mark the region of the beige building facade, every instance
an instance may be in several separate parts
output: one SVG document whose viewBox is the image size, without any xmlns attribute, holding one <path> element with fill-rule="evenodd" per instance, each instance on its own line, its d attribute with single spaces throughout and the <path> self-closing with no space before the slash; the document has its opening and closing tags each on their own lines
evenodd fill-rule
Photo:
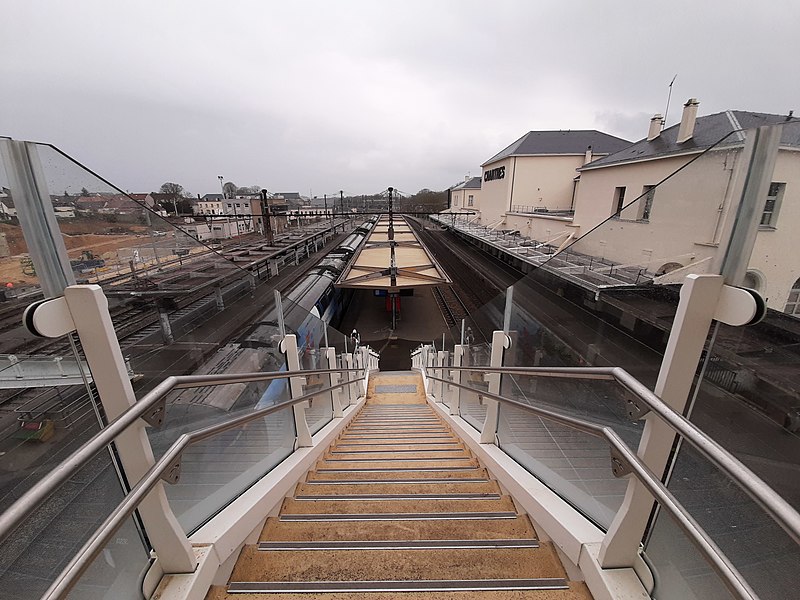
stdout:
<svg viewBox="0 0 800 600">
<path fill-rule="evenodd" d="M 454 211 L 469 210 L 478 212 L 480 204 L 480 197 L 482 186 L 481 177 L 474 177 L 466 176 L 465 181 L 451 188 L 450 187 L 451 197 L 450 210 Z"/>
<path fill-rule="evenodd" d="M 746 171 L 742 163 L 746 131 L 763 125 L 782 124 L 783 132 L 771 183 L 766 194 L 755 245 L 744 286 L 758 290 L 773 309 L 800 316 L 800 257 L 797 252 L 797 230 L 800 225 L 800 124 L 786 116 L 742 111 L 727 111 L 697 118 L 698 102 L 692 98 L 685 104 L 681 123 L 663 130 L 660 114 L 653 117 L 647 137 L 620 150 L 585 163 L 583 156 L 505 156 L 485 162 L 483 175 L 492 174 L 482 184 L 480 207 L 482 224 L 519 234 L 560 249 L 573 242 L 569 250 L 620 265 L 641 269 L 644 279 L 654 278 L 657 283 L 680 282 L 686 274 L 708 272 L 719 252 L 724 232 L 733 218 Z"/>
<path fill-rule="evenodd" d="M 630 145 L 628 141 L 594 130 L 576 130 L 572 131 L 530 131 L 483 164 L 479 207 L 481 224 L 505 228 L 507 216 L 521 214 L 540 214 L 553 213 L 557 215 L 571 211 L 575 200 L 577 169 L 594 158 L 605 156 Z"/>
</svg>

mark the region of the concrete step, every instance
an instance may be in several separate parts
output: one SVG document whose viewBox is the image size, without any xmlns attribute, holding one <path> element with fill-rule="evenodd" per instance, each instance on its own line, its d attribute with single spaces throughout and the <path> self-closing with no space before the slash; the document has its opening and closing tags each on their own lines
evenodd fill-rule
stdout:
<svg viewBox="0 0 800 600">
<path fill-rule="evenodd" d="M 485 481 L 489 479 L 487 469 L 480 467 L 475 468 L 448 470 L 444 469 L 406 472 L 380 471 L 354 471 L 350 470 L 329 472 L 310 471 L 307 475 L 306 481 L 329 482 L 339 482 L 348 481 L 357 482 L 402 480 L 406 482 L 419 482 L 432 480 L 443 481 L 449 481 L 468 480 L 473 481 L 480 480 Z"/>
<path fill-rule="evenodd" d="M 475 458 L 453 458 L 427 459 L 396 459 L 360 461 L 356 460 L 326 459 L 318 463 L 317 470 L 336 469 L 402 469 L 407 471 L 431 469 L 458 468 L 472 468 L 480 466 Z"/>
<path fill-rule="evenodd" d="M 398 452 L 393 450 L 373 451 L 359 451 L 355 452 L 351 451 L 344 451 L 334 448 L 324 454 L 324 460 L 341 461 L 354 461 L 385 460 L 389 459 L 398 460 L 436 460 L 470 458 L 472 456 L 470 452 L 462 448 L 458 449 L 431 450 L 429 449 Z"/>
<path fill-rule="evenodd" d="M 456 441 L 442 442 L 415 442 L 402 443 L 367 441 L 362 441 L 358 442 L 346 440 L 337 442 L 330 451 L 346 452 L 391 451 L 399 452 L 414 451 L 449 450 L 464 448 L 463 444 Z"/>
<path fill-rule="evenodd" d="M 484 500 L 466 499 L 455 499 L 373 500 L 359 501 L 337 500 L 298 500 L 291 498 L 284 499 L 280 513 L 282 518 L 286 515 L 328 515 L 393 514 L 412 515 L 416 513 L 445 515 L 451 513 L 463 514 L 476 513 L 507 513 L 516 514 L 515 506 L 509 496 L 501 496 L 500 498 Z"/>
<path fill-rule="evenodd" d="M 245 546 L 231 575 L 230 582 L 303 582 L 338 581 L 350 582 L 367 581 L 482 580 L 550 578 L 565 579 L 565 573 L 550 543 L 542 542 L 539 548 L 457 549 L 423 550 L 277 551 L 259 551 L 255 545 Z"/>
<path fill-rule="evenodd" d="M 441 494 L 445 495 L 456 494 L 501 495 L 500 487 L 495 480 L 476 483 L 471 482 L 461 483 L 378 483 L 372 482 L 368 484 L 322 484 L 302 483 L 298 484 L 295 490 L 295 497 L 304 496 L 345 496 L 371 494 L 369 495 L 400 495 L 411 496 L 419 494 L 424 495 Z"/>
<path fill-rule="evenodd" d="M 476 521 L 470 521 L 467 527 L 463 521 L 446 520 L 432 521 L 394 521 L 300 522 L 281 521 L 278 517 L 269 517 L 260 535 L 259 541 L 336 541 L 359 540 L 445 540 L 450 539 L 473 540 L 522 539 L 536 539 L 536 533 L 527 516 L 518 515 L 510 519 L 499 519 Z"/>
</svg>

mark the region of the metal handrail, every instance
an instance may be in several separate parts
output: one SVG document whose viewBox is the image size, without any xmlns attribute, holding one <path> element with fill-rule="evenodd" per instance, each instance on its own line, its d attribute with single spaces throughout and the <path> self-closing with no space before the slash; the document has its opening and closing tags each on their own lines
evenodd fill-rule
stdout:
<svg viewBox="0 0 800 600">
<path fill-rule="evenodd" d="M 144 475 L 74 556 L 41 598 L 41 600 L 59 600 L 67 597 L 70 591 L 114 535 L 157 483 L 176 473 L 179 469 L 181 455 L 187 446 L 210 438 L 276 412 L 353 383 L 353 381 L 346 381 L 335 385 L 312 392 L 291 400 L 237 417 L 180 436 L 151 468 Z M 294 376 L 298 373 L 313 374 L 320 371 L 296 371 L 288 376 Z M 344 369 L 344 371 L 363 370 L 361 369 Z M 340 372 L 332 370 L 320 372 Z"/>
<path fill-rule="evenodd" d="M 685 439 L 710 461 L 743 489 L 796 543 L 800 545 L 800 515 L 790 504 L 740 461 L 686 418 L 675 411 L 637 379 L 620 367 L 467 367 L 445 367 L 450 370 L 555 377 L 567 377 L 582 376 L 593 379 L 614 379 L 641 401 L 670 428 Z M 484 390 L 470 389 L 488 397 Z"/>
<path fill-rule="evenodd" d="M 535 414 L 541 417 L 605 440 L 611 447 L 613 471 L 619 478 L 631 472 L 648 490 L 659 503 L 672 517 L 709 563 L 728 589 L 734 596 L 743 600 L 758 600 L 758 596 L 735 567 L 711 538 L 658 478 L 610 427 L 602 426 L 551 410 L 537 407 L 495 394 L 426 374 L 427 378 L 445 383 L 457 388 L 478 392 L 482 396 Z M 478 369 L 460 369 L 464 370 L 480 370 Z"/>
<path fill-rule="evenodd" d="M 330 374 L 352 371 L 363 371 L 364 369 L 353 368 L 349 369 L 287 371 L 268 373 L 257 373 L 171 376 L 160 383 L 114 420 L 102 429 L 34 485 L 0 515 L 0 543 L 4 542 L 13 531 L 37 508 L 96 454 L 112 442 L 121 433 L 156 406 L 166 394 L 175 389 L 223 385 L 235 383 L 249 383 L 266 381 L 302 376 Z M 323 393 L 317 390 L 311 397 Z M 287 402 L 279 406 L 287 406 Z M 354 383 L 348 380 L 346 384 Z"/>
</svg>

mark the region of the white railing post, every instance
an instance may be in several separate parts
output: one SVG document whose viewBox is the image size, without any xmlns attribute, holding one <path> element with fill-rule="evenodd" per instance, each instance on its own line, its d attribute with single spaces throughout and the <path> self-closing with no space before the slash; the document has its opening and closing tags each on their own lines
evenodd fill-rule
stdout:
<svg viewBox="0 0 800 600">
<path fill-rule="evenodd" d="M 355 380 L 354 373 L 348 369 L 350 369 L 354 368 L 354 355 L 348 352 L 345 356 L 345 368 L 348 370 L 346 376 L 349 383 L 346 387 L 350 404 L 354 404 L 358 398 L 355 392 L 353 383 Z"/>
<path fill-rule="evenodd" d="M 321 348 L 323 355 L 323 368 L 333 370 L 337 369 L 336 352 L 335 348 L 331 347 Z M 331 397 L 333 413 L 333 418 L 339 418 L 343 417 L 343 408 L 341 400 L 341 387 L 331 391 Z M 340 383 L 341 379 L 341 373 L 331 373 L 329 376 L 329 386 L 334 386 Z"/>
<path fill-rule="evenodd" d="M 347 369 L 346 353 L 341 353 L 338 358 L 339 367 L 342 371 L 340 379 L 340 382 L 346 382 L 349 378 L 349 372 L 345 371 L 346 367 Z M 349 385 L 345 385 L 341 388 L 341 394 L 340 396 L 343 407 L 352 404 Z"/>
<path fill-rule="evenodd" d="M 715 275 L 689 275 L 680 291 L 680 300 L 654 392 L 659 397 L 678 413 L 683 414 L 701 355 L 723 285 L 723 277 Z M 652 496 L 636 478 L 630 478 L 624 499 L 605 537 L 600 550 L 599 559 L 602 568 L 618 568 L 631 566 L 634 562 L 650 516 L 654 501 Z M 676 434 L 663 420 L 647 414 L 637 454 L 652 472 L 659 476 L 665 471 Z"/>
<path fill-rule="evenodd" d="M 309 401 L 293 404 L 293 412 L 296 430 L 297 442 L 297 447 L 312 447 L 312 436 L 306 420 L 305 410 L 309 405 Z M 298 353 L 297 340 L 295 334 L 286 334 L 280 344 L 280 351 L 286 355 L 287 370 L 292 371 L 299 371 L 301 368 Z M 307 381 L 305 377 L 296 376 L 289 378 L 289 389 L 291 398 L 298 398 L 303 395 L 303 387 Z"/>
<path fill-rule="evenodd" d="M 482 402 L 487 408 L 485 420 L 480 437 L 480 443 L 485 444 L 494 444 L 498 427 L 499 409 L 499 402 L 494 400 L 483 398 Z M 493 331 L 492 346 L 490 363 L 490 367 L 498 368 L 503 366 L 503 361 L 505 350 L 511 346 L 511 338 L 503 331 Z M 501 374 L 497 373 L 488 373 L 484 375 L 484 381 L 488 382 L 488 392 L 496 395 L 500 395 L 501 383 Z"/>
<path fill-rule="evenodd" d="M 445 351 L 438 351 L 436 357 L 437 375 L 440 379 L 444 379 L 444 367 L 446 363 L 448 353 Z M 443 381 L 435 381 L 436 385 L 434 387 L 434 400 L 437 402 L 443 402 L 445 389 Z"/>
<path fill-rule="evenodd" d="M 461 388 L 454 386 L 450 386 L 450 404 L 449 406 L 451 415 L 459 415 L 461 392 Z M 466 346 L 459 344 L 454 346 L 453 361 L 453 366 L 458 368 L 462 366 Z M 454 370 L 452 373 L 452 380 L 454 384 L 462 384 L 462 376 L 463 372 L 459 370 Z"/>
<path fill-rule="evenodd" d="M 363 396 L 367 396 L 367 374 L 370 369 L 369 365 L 371 348 L 363 345 L 360 349 L 360 357 L 361 371 L 360 378 Z"/>
<path fill-rule="evenodd" d="M 108 301 L 98 285 L 78 285 L 67 287 L 64 291 L 65 299 L 91 371 L 107 420 L 112 421 L 132 406 L 136 399 L 108 309 Z M 196 559 L 186 535 L 170 507 L 163 484 L 159 483 L 140 504 L 138 510 L 161 567 L 165 573 L 192 573 L 196 566 Z M 144 424 L 141 420 L 120 434 L 115 441 L 115 446 L 125 474 L 131 485 L 135 485 L 155 463 L 153 453 Z"/>
</svg>

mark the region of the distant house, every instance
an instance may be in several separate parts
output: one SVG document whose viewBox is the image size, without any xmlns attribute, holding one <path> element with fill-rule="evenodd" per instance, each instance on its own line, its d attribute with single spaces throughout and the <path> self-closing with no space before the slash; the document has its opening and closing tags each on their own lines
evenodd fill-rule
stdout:
<svg viewBox="0 0 800 600">
<path fill-rule="evenodd" d="M 195 215 L 221 215 L 225 214 L 223 203 L 226 200 L 222 194 L 206 194 L 194 202 L 193 211 Z"/>
<path fill-rule="evenodd" d="M 140 205 L 133 201 L 127 196 L 123 194 L 109 194 L 107 195 L 83 196 L 77 199 L 75 203 L 76 211 L 80 213 L 88 213 L 111 214 L 123 215 L 139 213 L 142 209 Z"/>
<path fill-rule="evenodd" d="M 463 182 L 450 188 L 451 192 L 451 210 L 473 209 L 480 204 L 479 199 L 480 197 L 482 177 L 471 177 L 467 176 Z"/>
</svg>

